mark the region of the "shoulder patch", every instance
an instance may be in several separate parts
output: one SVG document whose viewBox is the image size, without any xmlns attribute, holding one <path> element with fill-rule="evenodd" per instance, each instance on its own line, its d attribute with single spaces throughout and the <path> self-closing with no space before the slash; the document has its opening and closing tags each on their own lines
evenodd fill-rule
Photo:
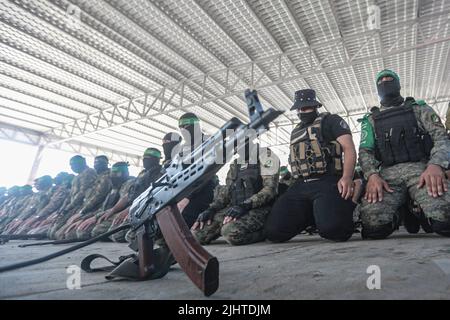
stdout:
<svg viewBox="0 0 450 320">
<path fill-rule="evenodd" d="M 344 129 L 350 130 L 350 128 L 346 121 L 343 119 L 340 121 L 340 126 Z"/>
<path fill-rule="evenodd" d="M 420 106 L 424 106 L 428 104 L 424 101 L 426 100 L 421 99 L 420 100 L 416 100 L 416 103 Z"/>
<path fill-rule="evenodd" d="M 267 159 L 264 163 L 264 167 L 269 168 L 271 168 L 273 165 L 273 163 L 272 159 Z"/>
</svg>

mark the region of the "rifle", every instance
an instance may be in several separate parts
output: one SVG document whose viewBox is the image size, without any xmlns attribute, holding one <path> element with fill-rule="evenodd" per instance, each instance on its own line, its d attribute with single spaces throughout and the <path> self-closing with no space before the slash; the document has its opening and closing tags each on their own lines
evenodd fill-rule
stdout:
<svg viewBox="0 0 450 320">
<path fill-rule="evenodd" d="M 220 128 L 218 132 L 195 149 L 186 157 L 177 156 L 169 163 L 163 176 L 154 183 L 137 198 L 133 202 L 130 208 L 129 215 L 130 224 L 123 225 L 77 245 L 43 257 L 0 267 L 0 273 L 44 262 L 74 251 L 106 238 L 114 234 L 131 228 L 137 232 L 137 242 L 130 245 L 138 254 L 138 266 L 134 266 L 133 258 L 122 261 L 116 270 L 122 266 L 130 272 L 134 279 L 137 267 L 137 279 L 155 279 L 164 276 L 168 270 L 167 266 L 170 261 L 170 255 L 164 256 L 162 248 L 153 249 L 154 242 L 161 234 L 169 249 L 178 263 L 194 284 L 207 296 L 211 295 L 217 290 L 219 283 L 219 265 L 218 260 L 206 251 L 196 240 L 189 230 L 177 208 L 177 202 L 199 189 L 211 179 L 232 157 L 251 143 L 250 139 L 246 139 L 249 130 L 254 130 L 257 135 L 269 130 L 268 125 L 283 112 L 272 109 L 263 110 L 255 90 L 246 90 L 245 95 L 249 112 L 250 122 L 246 124 L 242 123 L 238 118 L 233 118 Z M 93 271 L 89 266 L 90 261 L 98 255 L 92 255 L 85 258 L 82 264 L 89 272 Z M 185 158 L 193 160 L 192 164 L 186 166 Z M 233 135 L 227 136 L 229 129 L 235 130 Z"/>
<path fill-rule="evenodd" d="M 207 252 L 196 240 L 185 223 L 176 206 L 177 202 L 199 189 L 206 183 L 237 153 L 252 141 L 245 139 L 249 130 L 254 130 L 258 135 L 269 129 L 268 125 L 283 112 L 272 109 L 263 110 L 255 90 L 246 90 L 245 95 L 249 112 L 250 122 L 246 124 L 242 123 L 238 118 L 233 118 L 222 126 L 217 133 L 204 142 L 188 155 L 189 160 L 193 160 L 192 164 L 186 166 L 183 162 L 187 158 L 177 155 L 169 164 L 164 175 L 154 183 L 135 200 L 130 209 L 129 219 L 133 230 L 138 231 L 138 251 L 140 274 L 143 278 L 148 276 L 155 267 L 152 259 L 153 241 L 160 233 L 174 257 L 184 271 L 195 285 L 207 296 L 212 294 L 218 289 L 218 280 L 219 264 L 216 258 Z M 234 135 L 226 137 L 230 129 L 234 130 Z M 238 141 L 242 143 L 236 146 Z"/>
<path fill-rule="evenodd" d="M 21 234 L 5 235 L 1 235 L 0 233 L 0 244 L 4 244 L 11 240 L 41 240 L 47 238 L 47 234 L 34 234 L 28 235 L 30 234 Z"/>
</svg>

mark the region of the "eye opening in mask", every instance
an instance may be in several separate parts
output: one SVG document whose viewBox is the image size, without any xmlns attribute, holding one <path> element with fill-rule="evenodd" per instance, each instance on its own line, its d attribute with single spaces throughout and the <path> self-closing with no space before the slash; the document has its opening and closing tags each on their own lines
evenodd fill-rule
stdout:
<svg viewBox="0 0 450 320">
<path fill-rule="evenodd" d="M 378 82 L 378 84 L 381 84 L 383 82 L 389 82 L 394 80 L 394 78 L 390 76 L 385 76 L 381 78 L 380 79 Z"/>
</svg>

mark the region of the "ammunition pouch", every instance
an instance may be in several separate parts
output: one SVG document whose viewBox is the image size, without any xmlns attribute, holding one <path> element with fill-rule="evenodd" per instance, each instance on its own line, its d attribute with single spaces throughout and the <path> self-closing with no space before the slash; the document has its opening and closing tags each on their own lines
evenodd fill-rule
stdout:
<svg viewBox="0 0 450 320">
<path fill-rule="evenodd" d="M 294 130 L 291 136 L 290 153 L 289 160 L 294 176 L 306 178 L 321 175 L 328 173 L 341 174 L 343 170 L 342 153 L 342 146 L 336 141 L 326 143 L 323 138 L 322 131 L 322 121 L 329 113 L 322 113 L 317 118 L 310 126 L 303 128 L 299 127 Z"/>
<path fill-rule="evenodd" d="M 411 105 L 416 102 L 409 97 L 401 107 L 393 107 L 387 110 L 382 111 L 376 110 L 373 113 L 373 119 L 375 124 L 376 144 L 375 156 L 377 160 L 381 161 L 383 166 L 391 166 L 399 163 L 412 162 L 417 162 L 429 159 L 431 150 L 434 146 L 430 135 L 419 128 L 419 126 Z"/>
</svg>

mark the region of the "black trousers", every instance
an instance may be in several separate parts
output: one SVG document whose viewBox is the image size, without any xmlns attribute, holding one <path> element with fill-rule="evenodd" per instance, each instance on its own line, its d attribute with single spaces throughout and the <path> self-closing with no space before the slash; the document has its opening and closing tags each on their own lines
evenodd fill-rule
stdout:
<svg viewBox="0 0 450 320">
<path fill-rule="evenodd" d="M 189 197 L 189 202 L 183 211 L 182 215 L 188 227 L 191 228 L 195 222 L 199 214 L 208 208 L 210 203 L 213 201 L 215 184 L 213 180 L 212 180 L 207 183 L 198 191 L 197 191 Z"/>
<path fill-rule="evenodd" d="M 316 181 L 306 182 L 298 181 L 282 195 L 278 199 L 273 206 L 266 222 L 265 229 L 267 238 L 273 242 L 284 242 L 289 240 L 305 229 L 309 226 L 315 224 L 321 237 L 335 241 L 346 241 L 352 236 L 354 228 L 353 217 L 353 211 L 356 205 L 350 200 L 344 200 L 339 193 L 337 186 L 339 178 L 335 176 L 325 176 Z"/>
</svg>

